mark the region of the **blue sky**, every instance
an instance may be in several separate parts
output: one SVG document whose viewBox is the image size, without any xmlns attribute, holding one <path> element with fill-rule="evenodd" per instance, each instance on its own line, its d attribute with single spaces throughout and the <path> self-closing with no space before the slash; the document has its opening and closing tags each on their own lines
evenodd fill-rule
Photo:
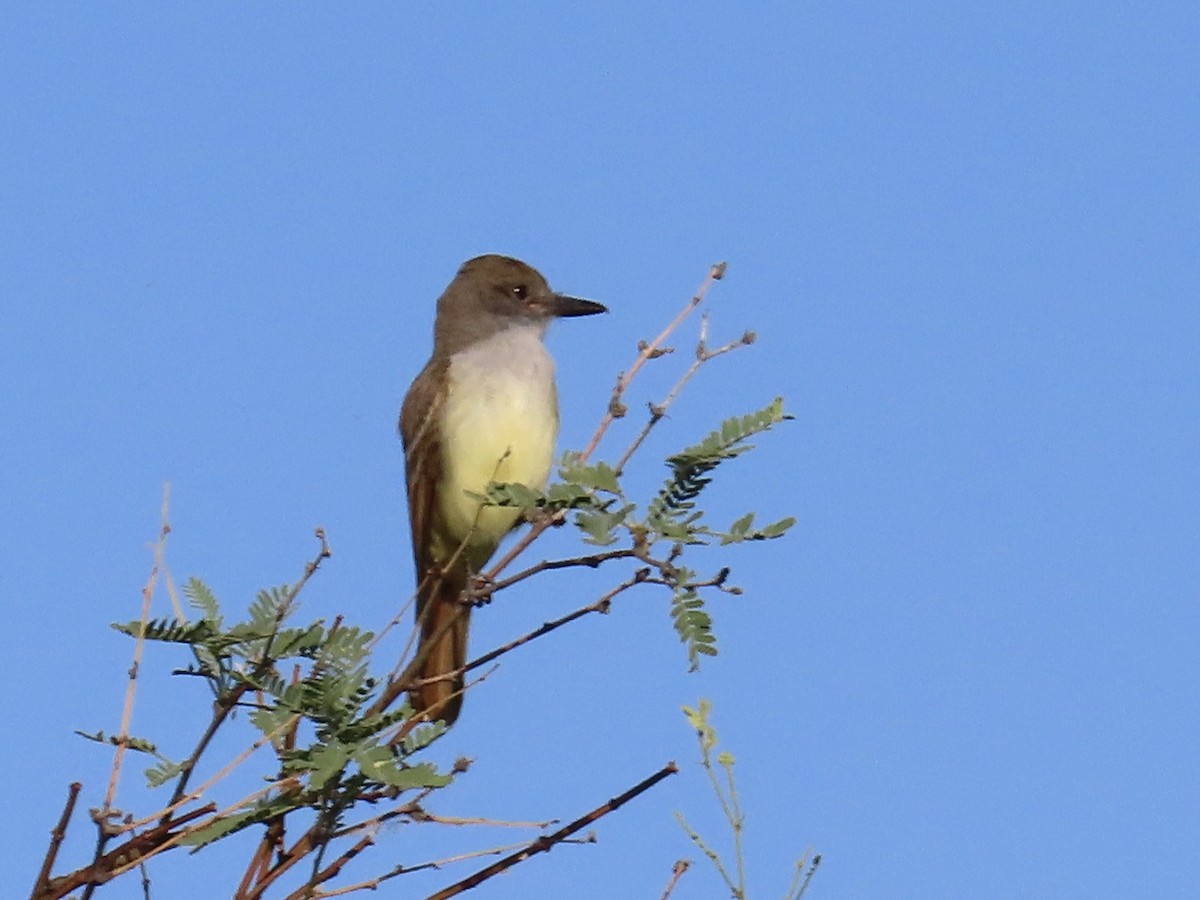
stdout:
<svg viewBox="0 0 1200 900">
<path fill-rule="evenodd" d="M 749 510 L 799 521 L 785 541 L 700 555 L 699 565 L 730 564 L 746 595 L 713 601 L 721 655 L 690 676 L 659 594 L 628 595 L 614 611 L 515 653 L 472 696 L 439 758 L 472 755 L 476 767 L 437 802 L 444 814 L 570 820 L 675 758 L 684 772 L 597 825 L 598 846 L 561 847 L 481 889 L 481 897 L 659 897 L 677 857 L 698 858 L 671 818 L 678 809 L 709 835 L 721 834 L 679 706 L 710 696 L 719 733 L 739 760 L 753 896 L 783 896 L 792 860 L 809 847 L 825 857 L 809 897 L 1191 897 L 1200 878 L 1199 519 L 1200 247 L 1200 13 L 1192 3 L 837 4 L 485 5 L 33 4 L 0 13 L 0 236 L 1 491 L 6 517 L 0 564 L 10 736 L 0 753 L 9 821 L 3 895 L 27 890 L 69 781 L 84 781 L 83 806 L 100 802 L 109 758 L 71 730 L 116 729 L 130 647 L 107 623 L 136 617 L 164 481 L 172 482 L 170 566 L 178 579 L 198 574 L 236 611 L 261 587 L 294 579 L 324 525 L 335 555 L 307 590 L 303 615 L 383 624 L 412 587 L 396 410 L 428 352 L 434 300 L 463 258 L 495 250 L 528 259 L 560 289 L 606 302 L 610 316 L 562 323 L 551 332 L 563 402 L 562 446 L 581 446 L 604 408 L 613 379 L 721 258 L 730 272 L 710 297 L 714 340 L 757 330 L 759 343 L 708 365 L 650 442 L 632 488 L 649 491 L 663 475 L 655 461 L 780 393 L 797 418 L 721 474 L 710 503 L 717 523 Z M 161 650 L 148 657 L 133 730 L 184 756 L 204 703 L 197 686 L 165 675 L 183 660 Z M 477 615 L 475 647 L 507 640 L 598 595 L 607 579 L 552 578 Z M 518 838 L 411 826 L 387 832 L 355 875 Z M 233 882 L 216 862 L 179 857 L 151 869 L 158 896 L 227 896 Z M 633 406 L 662 398 L 695 338 L 694 328 L 637 384 Z M 474 870 L 473 864 L 396 883 L 394 896 L 419 896 Z M 701 859 L 673 896 L 722 896 Z M 67 859 L 84 858 L 89 826 L 78 815 Z M 120 802 L 150 804 L 129 771 Z M 638 425 L 631 417 L 603 452 L 615 456 Z M 564 532 L 544 552 L 574 552 Z M 139 897 L 133 882 L 101 895 Z"/>
</svg>

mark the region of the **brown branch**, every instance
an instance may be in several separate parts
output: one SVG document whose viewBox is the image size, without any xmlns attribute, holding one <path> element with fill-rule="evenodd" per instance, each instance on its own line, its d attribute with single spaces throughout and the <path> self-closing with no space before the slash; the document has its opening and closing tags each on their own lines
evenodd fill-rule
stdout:
<svg viewBox="0 0 1200 900">
<path fill-rule="evenodd" d="M 454 826 L 483 826 L 501 828 L 515 828 L 544 829 L 558 822 L 554 819 L 538 822 L 512 821 L 502 820 L 480 817 L 468 817 L 446 816 L 430 813 L 418 808 L 413 814 L 413 821 Z"/>
<path fill-rule="evenodd" d="M 250 689 L 250 684 L 242 683 L 233 688 L 226 696 L 218 698 L 213 707 L 213 711 L 209 724 L 197 742 L 195 749 L 181 765 L 180 774 L 167 806 L 167 810 L 162 819 L 164 823 L 170 821 L 172 810 L 182 803 L 185 797 L 189 781 L 201 756 L 212 741 L 217 731 L 242 698 Z"/>
<path fill-rule="evenodd" d="M 669 762 L 657 772 L 620 795 L 612 799 L 553 833 L 536 839 L 517 852 L 430 896 L 427 900 L 446 900 L 477 886 L 488 879 L 539 853 L 547 852 L 583 828 L 617 809 L 678 770 L 674 762 Z"/>
<path fill-rule="evenodd" d="M 139 820 L 129 822 L 121 827 L 121 831 L 128 831 L 156 818 L 166 821 L 178 809 L 187 803 L 197 800 L 209 789 L 221 781 L 265 745 L 272 742 L 279 734 L 293 726 L 300 714 L 295 714 L 270 732 L 257 739 L 199 787 L 184 796 L 175 803 Z M 226 812 L 246 804 L 274 789 L 293 788 L 299 782 L 295 776 L 286 776 L 253 792 L 227 808 Z"/>
<path fill-rule="evenodd" d="M 607 613 L 612 601 L 617 595 L 646 580 L 649 575 L 649 568 L 640 568 L 629 578 L 592 603 L 579 608 L 564 616 L 546 623 L 532 631 L 467 663 L 459 672 L 451 673 L 451 677 L 466 673 L 485 664 L 522 645 L 532 641 L 590 613 Z"/>
<path fill-rule="evenodd" d="M 66 831 L 82 786 L 81 782 L 73 782 L 69 787 L 68 796 L 61 815 L 55 827 L 51 833 L 51 840 L 31 896 L 37 897 L 46 891 L 50 877 L 58 852 L 65 837 Z"/>
<path fill-rule="evenodd" d="M 247 892 L 237 895 L 238 900 L 255 900 L 262 897 L 268 887 L 316 848 L 322 830 L 315 823 L 302 835 L 290 849 L 280 851 L 276 864 Z"/>
<path fill-rule="evenodd" d="M 138 866 L 142 866 L 149 859 L 175 846 L 185 837 L 197 829 L 180 827 L 196 819 L 213 812 L 216 807 L 216 803 L 210 803 L 202 807 L 180 816 L 164 826 L 160 825 L 131 839 L 125 846 L 133 848 L 128 852 L 123 848 L 117 848 L 109 852 L 105 858 L 111 862 L 111 869 L 107 872 L 106 880 L 111 880 Z M 146 849 L 136 846 L 139 837 L 145 838 Z M 180 828 L 173 833 L 170 828 Z"/>
<path fill-rule="evenodd" d="M 140 616 L 140 626 L 135 641 L 132 661 L 129 669 L 119 731 L 113 742 L 116 748 L 103 803 L 100 809 L 93 811 L 93 820 L 97 823 L 98 831 L 92 864 L 97 865 L 104 855 L 104 849 L 114 833 L 109 824 L 127 746 L 139 672 L 145 645 L 145 632 L 149 620 L 150 608 L 154 591 L 164 559 L 166 538 L 171 530 L 168 519 L 170 488 L 169 482 L 164 484 L 159 535 L 154 547 L 154 559 L 149 576 L 142 590 L 142 602 Z M 84 889 L 83 900 L 88 900 L 94 892 L 96 884 L 89 881 Z"/>
<path fill-rule="evenodd" d="M 321 890 L 313 893 L 313 900 L 321 900 L 335 896 L 341 896 L 363 890 L 376 890 L 383 882 L 402 875 L 429 869 L 440 869 L 449 864 L 487 856 L 497 856 L 524 844 L 510 844 L 484 850 L 472 851 L 411 866 L 399 865 L 383 874 L 367 880 L 343 886 L 334 890 L 325 891 Z"/>
<path fill-rule="evenodd" d="M 365 835 L 351 847 L 343 853 L 328 866 L 317 873 L 304 885 L 287 896 L 286 900 L 304 900 L 313 896 L 316 888 L 320 885 L 336 877 L 347 863 L 368 847 L 374 844 L 375 838 L 373 833 Z"/>
<path fill-rule="evenodd" d="M 586 461 L 595 450 L 614 420 L 624 415 L 622 397 L 643 365 L 649 360 L 661 354 L 660 349 L 669 336 L 678 328 L 703 300 L 709 289 L 714 282 L 723 278 L 726 270 L 726 264 L 722 262 L 713 265 L 697 291 L 680 312 L 652 342 L 640 344 L 640 353 L 628 371 L 619 377 L 610 400 L 608 409 L 588 444 L 580 456 L 580 461 Z"/>
<path fill-rule="evenodd" d="M 273 840 L 273 830 L 282 825 L 282 820 L 277 820 L 270 823 L 267 827 L 263 838 L 256 849 L 234 894 L 235 897 L 241 897 L 248 891 L 251 885 L 266 872 L 270 864 L 271 854 L 276 845 Z"/>
<path fill-rule="evenodd" d="M 617 476 L 621 475 L 632 456 L 643 443 L 651 431 L 665 416 L 668 409 L 681 393 L 683 389 L 704 363 L 741 347 L 752 345 L 757 338 L 753 331 L 747 331 L 739 338 L 713 350 L 707 347 L 708 318 L 706 313 L 702 318 L 700 337 L 693 362 L 672 387 L 662 402 L 658 404 L 648 403 L 650 416 L 640 432 L 625 450 L 614 469 Z"/>
<path fill-rule="evenodd" d="M 590 613 L 607 613 L 613 599 L 619 594 L 639 583 L 650 581 L 650 568 L 644 567 L 637 570 L 631 577 L 614 588 L 595 601 L 571 612 L 558 619 L 543 623 L 540 627 L 482 655 L 470 661 L 460 668 L 436 676 L 400 684 L 403 690 L 431 683 L 452 680 L 484 665 L 520 646 L 551 632 Z M 395 744 L 409 733 L 417 722 L 411 720 L 403 725 L 398 733 L 388 743 Z"/>
<path fill-rule="evenodd" d="M 493 564 L 484 575 L 486 579 L 493 580 L 519 556 L 546 531 L 565 520 L 565 512 L 560 509 L 552 513 L 545 514 L 537 519 L 531 526 L 498 561 Z"/>
<path fill-rule="evenodd" d="M 142 604 L 139 630 L 134 645 L 133 658 L 129 670 L 121 721 L 112 768 L 102 807 L 104 811 L 110 810 L 114 802 L 127 743 L 129 728 L 131 722 L 138 675 L 145 644 L 145 632 L 149 618 L 151 602 L 164 557 L 166 539 L 171 530 L 168 518 L 170 491 L 169 483 L 164 484 L 159 536 L 154 546 L 154 560 L 150 573 L 142 591 Z"/>
<path fill-rule="evenodd" d="M 41 894 L 33 894 L 35 900 L 65 897 L 77 888 L 84 887 L 86 893 L 93 891 L 95 887 L 111 880 L 129 869 L 139 865 L 151 856 L 173 845 L 183 833 L 170 830 L 216 810 L 216 804 L 210 804 L 181 816 L 165 825 L 160 825 L 131 837 L 120 845 L 97 857 L 89 864 L 65 876 L 50 880 Z"/>
<path fill-rule="evenodd" d="M 683 875 L 690 868 L 691 862 L 684 859 L 680 859 L 675 862 L 672 873 L 672 877 L 668 883 L 666 888 L 661 896 L 660 900 L 668 900 L 674 889 Z"/>
<path fill-rule="evenodd" d="M 616 559 L 638 557 L 638 550 L 634 548 L 624 548 L 622 549 L 575 557 L 543 561 L 497 582 L 483 582 L 483 587 L 475 593 L 476 596 L 490 598 L 494 593 L 516 584 L 541 572 L 572 567 L 586 567 L 595 569 L 605 562 Z M 468 597 L 472 596 L 472 592 L 468 592 Z"/>
<path fill-rule="evenodd" d="M 402 694 L 417 686 L 437 681 L 451 680 L 519 646 L 590 612 L 606 612 L 608 602 L 617 594 L 631 586 L 646 579 L 649 573 L 635 575 L 631 584 L 624 583 L 612 592 L 594 603 L 575 611 L 562 619 L 547 623 L 537 630 L 483 656 L 461 668 L 424 680 L 413 679 L 439 637 L 453 625 L 452 621 L 445 622 L 425 644 L 423 650 L 418 652 L 389 683 L 365 715 L 376 715 L 386 710 Z M 644 558 L 644 549 L 635 547 L 566 559 L 544 561 L 510 577 L 494 583 L 489 582 L 490 575 L 481 576 L 486 592 L 490 594 L 544 571 L 576 566 L 596 568 L 605 561 L 624 558 Z M 408 734 L 421 721 L 414 719 L 404 725 L 390 742 L 394 744 Z"/>
</svg>

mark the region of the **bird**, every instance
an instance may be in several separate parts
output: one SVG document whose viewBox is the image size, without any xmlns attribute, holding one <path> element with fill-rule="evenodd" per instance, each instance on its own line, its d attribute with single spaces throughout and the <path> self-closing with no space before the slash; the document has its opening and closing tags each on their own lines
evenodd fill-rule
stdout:
<svg viewBox="0 0 1200 900">
<path fill-rule="evenodd" d="M 489 253 L 466 261 L 437 301 L 432 355 L 404 396 L 398 425 L 405 455 L 406 484 L 416 578 L 417 670 L 409 700 L 421 719 L 453 724 L 461 712 L 469 624 L 472 602 L 464 595 L 473 576 L 481 572 L 505 536 L 520 524 L 522 513 L 516 508 L 485 506 L 478 499 L 490 482 L 518 483 L 541 490 L 547 482 L 557 439 L 559 416 L 554 362 L 543 341 L 552 320 L 608 312 L 603 304 L 552 291 L 543 275 L 522 260 Z"/>
</svg>

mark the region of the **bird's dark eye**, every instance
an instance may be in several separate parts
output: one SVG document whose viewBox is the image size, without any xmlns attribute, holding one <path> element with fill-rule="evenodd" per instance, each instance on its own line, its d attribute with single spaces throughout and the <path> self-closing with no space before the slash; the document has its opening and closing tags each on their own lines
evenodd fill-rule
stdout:
<svg viewBox="0 0 1200 900">
<path fill-rule="evenodd" d="M 519 299 L 522 300 L 526 299 L 528 292 L 528 288 L 524 285 L 517 285 L 511 289 L 514 296 Z"/>
</svg>

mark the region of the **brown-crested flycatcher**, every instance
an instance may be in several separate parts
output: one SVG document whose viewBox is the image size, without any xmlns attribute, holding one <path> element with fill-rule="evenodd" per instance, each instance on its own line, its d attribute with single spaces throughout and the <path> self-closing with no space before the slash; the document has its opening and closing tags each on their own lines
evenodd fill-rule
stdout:
<svg viewBox="0 0 1200 900">
<path fill-rule="evenodd" d="M 481 571 L 505 535 L 519 523 L 520 510 L 485 506 L 469 494 L 483 494 L 489 482 L 520 483 L 539 490 L 545 486 L 550 471 L 559 424 L 554 364 L 542 341 L 553 318 L 590 315 L 607 311 L 601 304 L 554 293 L 539 272 L 514 258 L 487 254 L 466 262 L 438 301 L 432 356 L 405 395 L 399 424 L 405 452 L 408 499 L 417 582 L 416 613 L 421 635 L 416 657 L 423 660 L 417 678 L 424 681 L 412 693 L 413 704 L 428 719 L 452 723 L 460 713 L 464 676 L 444 677 L 465 666 L 471 602 L 464 594 L 472 575 Z"/>
</svg>

